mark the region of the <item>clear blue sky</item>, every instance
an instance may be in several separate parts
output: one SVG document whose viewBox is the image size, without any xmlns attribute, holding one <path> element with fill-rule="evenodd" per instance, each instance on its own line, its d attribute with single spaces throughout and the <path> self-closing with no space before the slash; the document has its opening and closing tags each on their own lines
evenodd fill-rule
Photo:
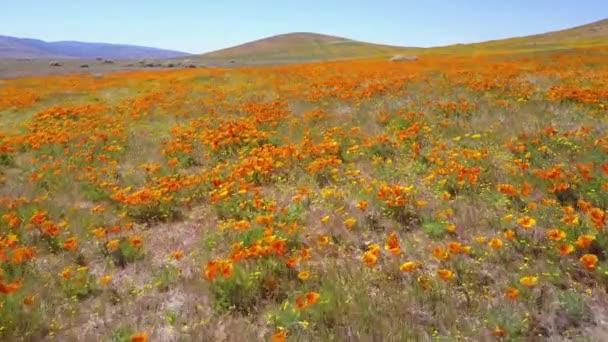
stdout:
<svg viewBox="0 0 608 342">
<path fill-rule="evenodd" d="M 419 0 L 415 1 L 399 0 L 278 0 L 274 1 L 214 0 L 71 0 L 3 0 L 0 6 L 0 35 L 38 38 L 45 40 L 71 40 L 134 44 L 166 48 L 196 53 L 209 51 L 276 34 L 298 31 L 323 33 L 371 42 L 407 46 L 432 46 L 479 41 L 538 33 L 565 28 L 608 18 L 608 0 L 577 1 L 573 0 Z"/>
</svg>

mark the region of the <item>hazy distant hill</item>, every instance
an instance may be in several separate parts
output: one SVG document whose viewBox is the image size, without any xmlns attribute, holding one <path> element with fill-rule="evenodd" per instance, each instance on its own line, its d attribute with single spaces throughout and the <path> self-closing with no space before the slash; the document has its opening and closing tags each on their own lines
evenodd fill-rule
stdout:
<svg viewBox="0 0 608 342">
<path fill-rule="evenodd" d="M 0 57 L 5 59 L 9 58 L 14 59 L 20 58 L 39 59 L 92 59 L 96 58 L 117 59 L 166 58 L 182 57 L 190 55 L 183 52 L 140 46 L 100 43 L 89 43 L 73 41 L 46 42 L 41 40 L 25 38 L 18 38 L 6 36 L 0 36 Z"/>
</svg>

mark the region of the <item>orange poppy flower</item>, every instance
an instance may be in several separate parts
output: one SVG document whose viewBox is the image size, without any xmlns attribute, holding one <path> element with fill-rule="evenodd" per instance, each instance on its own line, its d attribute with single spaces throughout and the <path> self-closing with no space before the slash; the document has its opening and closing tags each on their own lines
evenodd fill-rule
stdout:
<svg viewBox="0 0 608 342">
<path fill-rule="evenodd" d="M 117 249 L 118 248 L 120 244 L 120 240 L 116 239 L 109 241 L 106 245 L 106 246 L 109 251 L 113 251 Z"/>
<path fill-rule="evenodd" d="M 507 335 L 506 331 L 502 328 L 497 326 L 497 327 L 494 328 L 492 332 L 492 335 L 496 337 L 505 337 Z"/>
<path fill-rule="evenodd" d="M 363 255 L 362 260 L 367 266 L 371 267 L 375 265 L 377 261 L 378 258 L 376 253 L 375 252 L 370 250 L 370 251 L 365 252 Z"/>
<path fill-rule="evenodd" d="M 450 233 L 454 233 L 456 231 L 457 227 L 456 225 L 452 223 L 448 223 L 446 226 L 446 231 Z"/>
<path fill-rule="evenodd" d="M 107 276 L 103 276 L 100 280 L 103 285 L 107 285 L 112 281 L 113 277 L 109 275 L 105 275 Z"/>
<path fill-rule="evenodd" d="M 597 265 L 598 261 L 598 257 L 594 254 L 584 254 L 579 260 L 588 271 L 594 271 Z"/>
<path fill-rule="evenodd" d="M 452 271 L 445 269 L 439 269 L 437 272 L 437 274 L 442 280 L 447 281 L 448 281 L 454 278 L 455 276 L 455 275 Z"/>
<path fill-rule="evenodd" d="M 563 230 L 557 229 L 551 229 L 547 232 L 547 236 L 553 241 L 560 241 L 566 238 L 566 234 Z"/>
<path fill-rule="evenodd" d="M 517 220 L 518 225 L 523 228 L 525 229 L 529 229 L 535 226 L 536 224 L 536 220 L 533 218 L 526 215 L 526 216 L 523 217 Z"/>
<path fill-rule="evenodd" d="M 400 270 L 408 273 L 413 271 L 419 268 L 423 265 L 419 262 L 415 261 L 409 261 L 404 263 L 400 266 Z"/>
<path fill-rule="evenodd" d="M 448 244 L 448 249 L 450 253 L 454 254 L 458 254 L 461 252 L 462 244 L 459 242 L 451 242 L 449 243 Z"/>
<path fill-rule="evenodd" d="M 438 246 L 433 249 L 433 254 L 437 259 L 441 260 L 445 260 L 449 259 L 449 255 L 448 251 L 443 248 Z"/>
<path fill-rule="evenodd" d="M 72 274 L 72 269 L 70 267 L 66 267 L 60 274 L 61 277 L 65 280 L 67 280 L 71 278 Z"/>
<path fill-rule="evenodd" d="M 385 246 L 385 250 L 389 251 L 392 255 L 397 256 L 402 253 L 401 252 L 399 245 L 399 240 L 395 232 L 393 232 L 389 237 Z"/>
<path fill-rule="evenodd" d="M 330 237 L 326 235 L 322 235 L 317 238 L 317 243 L 322 246 L 324 246 L 328 245 L 330 241 Z"/>
<path fill-rule="evenodd" d="M 271 338 L 271 342 L 285 342 L 287 339 L 288 334 L 286 330 L 282 329 L 280 329 L 273 334 Z"/>
<path fill-rule="evenodd" d="M 144 332 L 140 332 L 131 336 L 130 340 L 132 341 L 130 342 L 147 342 L 148 340 L 148 334 Z"/>
<path fill-rule="evenodd" d="M 170 255 L 170 257 L 171 259 L 179 261 L 180 260 L 184 257 L 184 255 L 183 251 L 179 250 L 177 251 L 173 251 Z"/>
<path fill-rule="evenodd" d="M 307 270 L 302 270 L 304 271 L 300 271 L 297 276 L 300 280 L 305 281 L 309 279 L 310 277 L 310 272 Z"/>
<path fill-rule="evenodd" d="M 361 201 L 359 201 L 358 205 L 357 203 L 357 208 L 361 210 L 361 211 L 365 211 L 368 206 L 368 202 L 363 200 Z"/>
<path fill-rule="evenodd" d="M 76 237 L 69 237 L 64 243 L 64 248 L 67 250 L 73 250 L 77 247 L 78 243 L 78 241 Z"/>
<path fill-rule="evenodd" d="M 493 238 L 489 241 L 488 245 L 490 248 L 498 250 L 498 249 L 502 248 L 503 244 L 502 240 L 501 240 L 498 238 Z"/>
<path fill-rule="evenodd" d="M 7 284 L 5 284 L 0 281 L 0 293 L 2 293 L 8 295 L 13 293 L 19 290 L 22 286 L 22 281 L 15 281 L 11 283 Z"/>
<path fill-rule="evenodd" d="M 586 234 L 587 235 L 582 235 L 578 237 L 575 243 L 576 247 L 583 249 L 589 248 L 589 247 L 596 238 L 594 235 L 590 235 Z"/>
<path fill-rule="evenodd" d="M 130 237 L 129 241 L 131 245 L 132 246 L 136 248 L 140 248 L 142 245 L 143 244 L 142 237 L 138 235 L 135 235 Z"/>
<path fill-rule="evenodd" d="M 512 300 L 517 300 L 517 299 L 519 295 L 519 290 L 511 287 L 512 288 L 508 288 L 505 293 L 508 298 Z"/>
<path fill-rule="evenodd" d="M 558 248 L 559 253 L 563 256 L 566 256 L 572 253 L 575 249 L 573 245 L 569 244 L 561 244 Z"/>
<path fill-rule="evenodd" d="M 319 298 L 320 298 L 320 294 L 316 292 L 309 292 L 306 294 L 306 298 L 308 305 L 313 305 L 317 303 Z"/>
</svg>

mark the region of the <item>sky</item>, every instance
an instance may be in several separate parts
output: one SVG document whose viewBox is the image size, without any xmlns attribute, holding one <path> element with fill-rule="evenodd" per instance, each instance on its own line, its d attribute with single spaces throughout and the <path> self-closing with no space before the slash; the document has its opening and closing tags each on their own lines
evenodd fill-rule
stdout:
<svg viewBox="0 0 608 342">
<path fill-rule="evenodd" d="M 130 44 L 157 47 L 195 53 L 203 53 L 278 34 L 293 32 L 312 32 L 334 35 L 367 42 L 404 46 L 417 46 L 424 47 L 473 42 L 539 33 L 567 28 L 608 18 L 608 0 L 485 0 L 416 0 L 296 0 L 255 1 L 235 0 L 220 1 L 208 0 L 90 0 L 86 1 L 78 0 L 0 0 L 0 35 L 34 38 L 50 41 L 69 40 Z"/>
</svg>

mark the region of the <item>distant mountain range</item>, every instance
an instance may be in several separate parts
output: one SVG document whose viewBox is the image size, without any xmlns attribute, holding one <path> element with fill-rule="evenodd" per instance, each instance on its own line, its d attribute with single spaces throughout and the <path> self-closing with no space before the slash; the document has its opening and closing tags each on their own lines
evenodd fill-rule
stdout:
<svg viewBox="0 0 608 342">
<path fill-rule="evenodd" d="M 24 38 L 19 38 L 0 35 L 0 59 L 93 59 L 97 58 L 112 59 L 134 59 L 151 58 L 158 59 L 184 57 L 191 54 L 182 52 L 142 46 L 101 43 L 89 43 L 73 41 L 68 41 L 48 42 L 36 39 Z"/>
</svg>

